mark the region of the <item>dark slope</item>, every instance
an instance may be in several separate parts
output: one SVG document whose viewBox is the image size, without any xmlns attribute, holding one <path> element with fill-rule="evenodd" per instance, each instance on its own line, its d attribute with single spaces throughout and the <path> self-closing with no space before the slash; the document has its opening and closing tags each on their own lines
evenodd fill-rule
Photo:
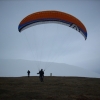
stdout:
<svg viewBox="0 0 100 100">
<path fill-rule="evenodd" d="M 40 82 L 38 77 L 36 76 L 32 77 L 1 77 L 0 80 L 0 100 L 100 100 L 100 79 L 98 78 L 94 78 L 76 77 L 46 77 L 44 78 L 44 82 Z"/>
</svg>

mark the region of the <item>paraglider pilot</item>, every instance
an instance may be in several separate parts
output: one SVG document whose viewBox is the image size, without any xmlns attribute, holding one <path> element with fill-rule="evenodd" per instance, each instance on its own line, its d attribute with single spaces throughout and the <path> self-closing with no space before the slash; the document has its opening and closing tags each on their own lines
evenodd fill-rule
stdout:
<svg viewBox="0 0 100 100">
<path fill-rule="evenodd" d="M 42 68 L 37 74 L 39 74 L 40 81 L 43 82 L 44 74 L 44 72 Z"/>
<path fill-rule="evenodd" d="M 27 72 L 29 78 L 30 74 L 30 71 L 29 70 Z"/>
</svg>

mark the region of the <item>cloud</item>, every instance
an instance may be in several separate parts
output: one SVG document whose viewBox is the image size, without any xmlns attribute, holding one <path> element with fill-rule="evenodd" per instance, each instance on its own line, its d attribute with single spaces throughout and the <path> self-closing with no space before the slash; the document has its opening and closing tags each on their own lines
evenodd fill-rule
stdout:
<svg viewBox="0 0 100 100">
<path fill-rule="evenodd" d="M 99 68 L 100 62 L 99 63 L 100 56 L 100 52 L 99 54 L 100 48 L 100 32 L 99 23 L 100 13 L 99 8 L 100 8 L 99 4 L 100 1 L 72 1 L 61 1 L 63 0 L 55 1 L 48 1 L 42 0 L 44 1 L 25 1 L 23 4 L 23 1 L 0 1 L 0 13 L 1 11 L 0 20 L 1 24 L 0 25 L 1 29 L 0 30 L 0 58 L 3 59 L 3 58 L 7 59 L 15 59 L 38 60 L 60 62 L 66 63 L 71 65 L 75 65 L 80 67 L 87 68 L 94 71 L 99 72 Z M 26 16 L 34 12 L 41 11 L 43 10 L 56 10 L 65 12 L 71 14 L 75 16 L 80 20 L 83 22 L 86 27 L 88 32 L 88 36 L 86 42 L 84 39 L 82 35 L 78 32 L 74 30 L 69 27 L 59 24 L 55 24 L 53 23 L 37 25 L 33 27 L 27 29 L 20 33 L 18 31 L 18 26 L 20 21 Z M 31 6 L 26 6 L 29 5 Z"/>
<path fill-rule="evenodd" d="M 86 70 L 82 68 L 66 64 L 60 63 L 54 63 L 42 62 L 32 61 L 26 60 L 6 59 L 0 59 L 0 70 L 1 68 L 0 72 L 0 76 L 7 77 L 11 77 L 26 76 L 27 74 L 27 70 L 30 70 L 31 72 L 31 76 L 37 76 L 37 74 L 36 74 L 41 68 L 45 70 L 45 76 L 49 76 L 51 72 L 53 76 L 72 76 L 85 77 L 89 77 L 100 78 L 100 74 L 95 73 L 88 70 Z"/>
</svg>

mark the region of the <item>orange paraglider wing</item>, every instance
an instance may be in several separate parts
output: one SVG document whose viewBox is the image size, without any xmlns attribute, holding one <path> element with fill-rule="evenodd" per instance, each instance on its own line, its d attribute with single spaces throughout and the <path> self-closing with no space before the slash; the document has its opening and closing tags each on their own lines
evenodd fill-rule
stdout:
<svg viewBox="0 0 100 100">
<path fill-rule="evenodd" d="M 18 27 L 19 32 L 20 32 L 28 26 L 32 25 L 31 24 L 35 25 L 37 23 L 43 22 L 41 23 L 48 22 L 59 22 L 64 24 L 76 30 L 82 34 L 84 37 L 86 41 L 87 37 L 87 31 L 85 27 L 82 22 L 75 17 L 69 14 L 63 12 L 57 11 L 39 11 L 41 12 L 37 12 L 29 15 L 24 18 L 20 23 Z"/>
</svg>

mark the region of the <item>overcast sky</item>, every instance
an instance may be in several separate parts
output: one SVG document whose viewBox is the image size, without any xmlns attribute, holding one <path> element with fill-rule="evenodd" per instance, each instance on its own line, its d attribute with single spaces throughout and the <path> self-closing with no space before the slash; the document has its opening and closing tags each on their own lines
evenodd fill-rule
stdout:
<svg viewBox="0 0 100 100">
<path fill-rule="evenodd" d="M 98 0 L 13 0 L 0 0 L 0 52 L 0 59 L 19 59 L 32 60 L 49 61 L 54 62 L 63 63 L 89 69 L 90 70 L 100 73 L 100 23 L 99 25 L 100 19 L 100 1 Z M 87 30 L 88 35 L 86 41 L 84 38 L 80 33 L 73 29 L 69 27 L 59 24 L 50 23 L 33 26 L 29 28 L 24 30 L 20 33 L 18 31 L 18 26 L 21 20 L 28 15 L 32 13 L 40 11 L 44 11 L 45 10 L 55 10 L 60 11 L 71 14 L 72 15 L 78 18 L 85 26 Z"/>
</svg>

